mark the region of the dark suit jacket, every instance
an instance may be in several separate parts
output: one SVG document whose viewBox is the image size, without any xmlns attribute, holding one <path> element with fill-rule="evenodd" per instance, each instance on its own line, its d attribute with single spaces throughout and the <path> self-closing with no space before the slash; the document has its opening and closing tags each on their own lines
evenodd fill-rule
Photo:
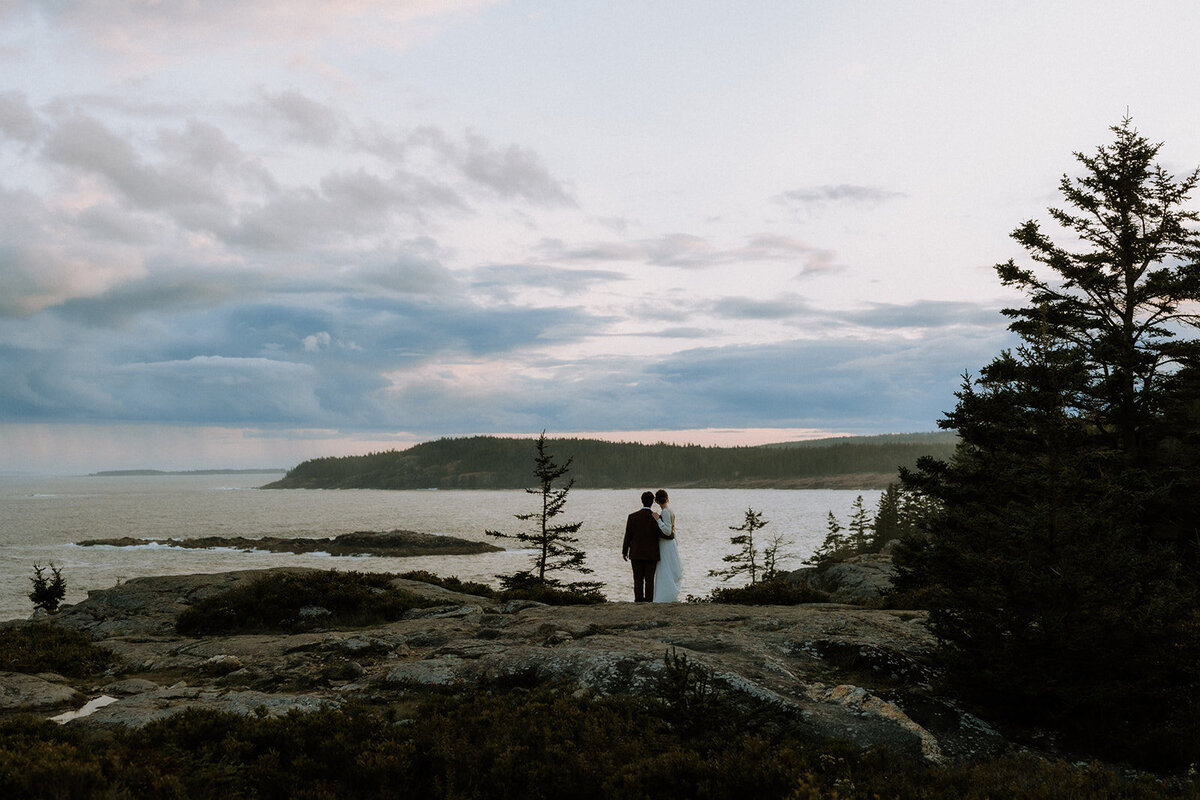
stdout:
<svg viewBox="0 0 1200 800">
<path fill-rule="evenodd" d="M 627 522 L 622 551 L 623 556 L 627 556 L 632 560 L 641 560 L 656 561 L 660 559 L 658 542 L 660 538 L 670 538 L 663 534 L 649 509 L 644 508 L 629 515 Z"/>
</svg>

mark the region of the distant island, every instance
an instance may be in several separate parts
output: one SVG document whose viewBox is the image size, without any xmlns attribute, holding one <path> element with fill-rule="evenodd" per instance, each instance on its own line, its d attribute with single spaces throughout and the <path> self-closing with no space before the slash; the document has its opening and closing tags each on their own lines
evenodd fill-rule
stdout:
<svg viewBox="0 0 1200 800">
<path fill-rule="evenodd" d="M 570 474 L 578 488 L 682 488 L 881 489 L 896 481 L 899 467 L 911 468 L 921 455 L 948 459 L 956 447 L 957 434 L 941 432 L 827 439 L 750 447 L 708 447 L 688 445 L 622 443 L 570 438 L 548 440 L 549 450 L 561 463 L 573 458 Z M 531 485 L 534 447 L 530 439 L 481 436 L 442 439 L 403 449 L 356 456 L 318 458 L 301 463 L 263 489 L 519 489 Z"/>
<path fill-rule="evenodd" d="M 148 469 L 115 470 L 101 471 L 89 474 L 88 477 L 127 477 L 150 476 L 173 476 L 234 475 L 280 473 L 287 473 L 286 468 L 263 468 L 261 469 L 215 469 L 171 471 Z"/>
<path fill-rule="evenodd" d="M 365 556 L 410 557 L 430 555 L 460 555 L 502 551 L 501 547 L 454 537 L 400 530 L 386 532 L 358 532 L 338 535 L 332 538 L 292 538 L 266 537 L 258 538 L 213 536 L 183 539 L 145 539 L 129 537 L 85 540 L 75 543 L 80 546 L 107 546 L 126 547 L 154 545 L 193 549 L 229 548 L 247 551 L 256 550 L 290 554 L 325 553 L 334 556 Z"/>
</svg>

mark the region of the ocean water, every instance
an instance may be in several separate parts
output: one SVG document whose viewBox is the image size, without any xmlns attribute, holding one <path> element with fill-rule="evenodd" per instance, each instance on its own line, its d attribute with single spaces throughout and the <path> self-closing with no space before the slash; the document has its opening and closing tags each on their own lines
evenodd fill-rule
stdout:
<svg viewBox="0 0 1200 800">
<path fill-rule="evenodd" d="M 102 477 L 0 477 L 0 620 L 28 617 L 33 608 L 28 598 L 34 564 L 56 564 L 67 581 L 67 603 L 84 600 L 88 590 L 106 588 L 135 577 L 291 566 L 397 572 L 418 569 L 496 585 L 495 576 L 527 568 L 532 552 L 516 548 L 519 542 L 491 539 L 485 529 L 516 533 L 522 524 L 513 516 L 537 509 L 537 498 L 522 491 L 258 490 L 278 474 Z M 769 523 L 758 535 L 766 537 L 779 533 L 792 542 L 785 568 L 798 568 L 823 540 L 829 510 L 845 522 L 856 496 L 861 494 L 870 512 L 878 501 L 879 491 L 807 490 L 671 489 L 680 551 L 685 565 L 684 594 L 703 595 L 723 582 L 707 575 L 709 570 L 723 567 L 722 557 L 732 551 L 729 527 L 741 525 L 748 506 L 760 512 Z M 345 557 L 151 547 L 76 546 L 82 540 L 126 536 L 149 539 L 230 536 L 332 537 L 343 532 L 405 529 L 489 542 L 511 548 L 501 553 L 407 558 Z M 640 506 L 637 490 L 573 490 L 560 521 L 584 523 L 578 537 L 593 573 L 585 578 L 604 582 L 609 599 L 632 599 L 630 570 L 619 554 L 626 515 Z"/>
</svg>

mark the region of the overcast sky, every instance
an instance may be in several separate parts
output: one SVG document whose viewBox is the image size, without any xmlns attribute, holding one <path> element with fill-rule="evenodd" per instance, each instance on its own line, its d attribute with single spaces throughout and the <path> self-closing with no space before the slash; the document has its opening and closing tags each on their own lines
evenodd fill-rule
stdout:
<svg viewBox="0 0 1200 800">
<path fill-rule="evenodd" d="M 1106 143 L 1127 109 L 1141 133 L 1165 144 L 1159 160 L 1175 173 L 1200 165 L 1195 50 L 1200 4 L 1192 2 L 934 2 L 439 0 L 0 0 L 0 471 L 289 466 L 305 458 L 389 448 L 440 436 L 485 433 L 605 434 L 616 438 L 746 444 L 827 435 L 934 430 L 965 370 L 976 370 L 1010 341 L 999 309 L 1018 300 L 1000 287 L 991 265 L 1022 254 L 1007 233 L 1056 204 L 1059 177 L 1078 170 L 1071 153 Z"/>
</svg>

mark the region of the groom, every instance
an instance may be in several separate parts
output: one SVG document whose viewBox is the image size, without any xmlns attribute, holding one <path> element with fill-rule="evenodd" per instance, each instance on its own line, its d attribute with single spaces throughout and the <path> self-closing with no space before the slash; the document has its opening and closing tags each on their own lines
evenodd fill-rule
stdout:
<svg viewBox="0 0 1200 800">
<path fill-rule="evenodd" d="M 632 563 L 635 602 L 652 602 L 654 594 L 654 577 L 659 559 L 659 538 L 670 538 L 660 530 L 651 506 L 654 501 L 654 493 L 646 491 L 641 496 L 643 508 L 628 516 L 622 551 L 623 559 Z"/>
</svg>

